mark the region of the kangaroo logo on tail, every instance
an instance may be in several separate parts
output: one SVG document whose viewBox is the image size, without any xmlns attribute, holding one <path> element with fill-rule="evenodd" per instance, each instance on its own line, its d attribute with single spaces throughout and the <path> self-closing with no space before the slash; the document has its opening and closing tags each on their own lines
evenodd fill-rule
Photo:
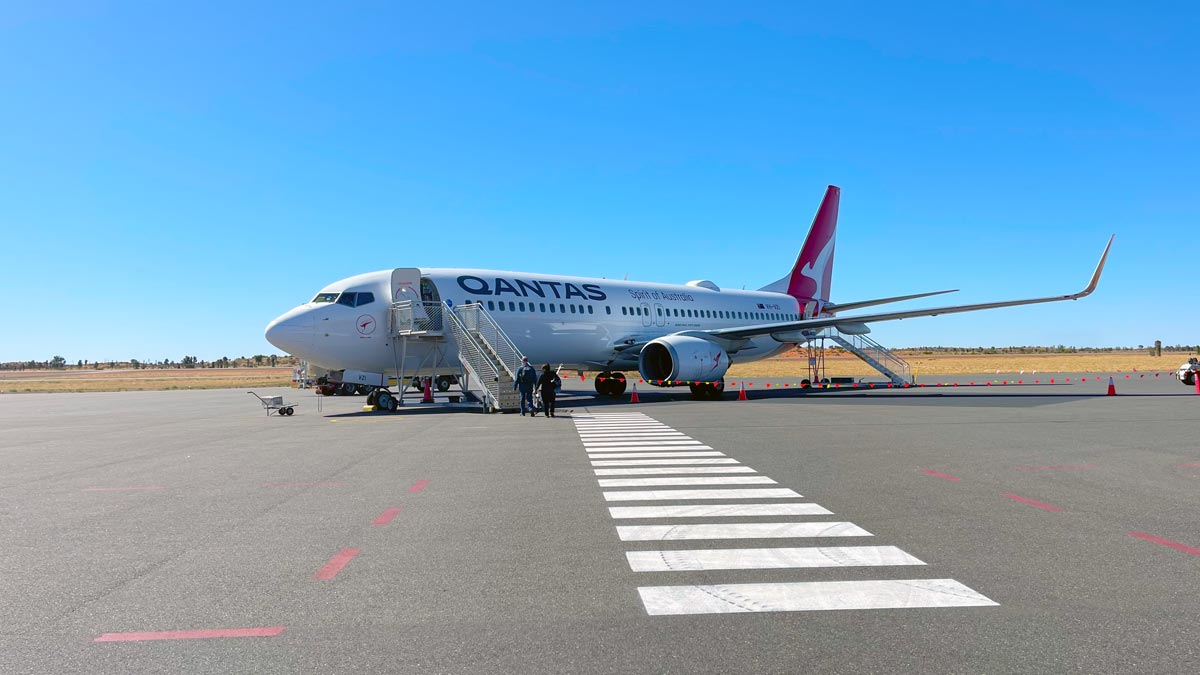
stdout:
<svg viewBox="0 0 1200 675">
<path fill-rule="evenodd" d="M 830 185 L 827 190 L 793 268 L 786 292 L 801 302 L 808 316 L 816 316 L 829 298 L 840 193 L 840 188 Z"/>
</svg>

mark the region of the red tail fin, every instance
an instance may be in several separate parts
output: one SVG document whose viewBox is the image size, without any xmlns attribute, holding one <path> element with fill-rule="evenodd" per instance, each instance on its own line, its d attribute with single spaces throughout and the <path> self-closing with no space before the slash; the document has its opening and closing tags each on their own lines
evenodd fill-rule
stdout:
<svg viewBox="0 0 1200 675">
<path fill-rule="evenodd" d="M 806 317 L 816 316 L 829 299 L 834 253 L 834 246 L 840 196 L 840 188 L 829 185 L 792 270 L 786 292 L 800 301 Z"/>
</svg>

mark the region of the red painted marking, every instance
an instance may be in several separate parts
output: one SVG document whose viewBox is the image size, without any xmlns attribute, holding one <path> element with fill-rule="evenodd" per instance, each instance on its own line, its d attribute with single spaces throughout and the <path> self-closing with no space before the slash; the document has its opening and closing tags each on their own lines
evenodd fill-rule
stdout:
<svg viewBox="0 0 1200 675">
<path fill-rule="evenodd" d="M 960 481 L 961 479 L 957 477 L 929 469 L 921 469 L 924 473 L 941 478 L 948 480 L 955 481 Z"/>
<path fill-rule="evenodd" d="M 1040 502 L 1013 494 L 1001 494 L 1001 496 L 1049 511 L 1062 511 L 1062 508 Z"/>
<path fill-rule="evenodd" d="M 87 492 L 123 491 L 139 491 L 146 490 L 151 491 L 164 490 L 168 488 L 161 486 L 147 486 L 143 487 L 120 487 L 102 488 L 96 487 L 83 489 L 82 491 Z"/>
<path fill-rule="evenodd" d="M 1018 466 L 1016 470 L 1042 470 L 1065 469 L 1095 469 L 1100 467 L 1092 465 L 1048 465 L 1046 466 Z"/>
<path fill-rule="evenodd" d="M 292 482 L 290 483 L 266 483 L 262 484 L 262 487 L 298 487 L 321 486 L 342 486 L 350 484 L 346 482 Z"/>
<path fill-rule="evenodd" d="M 361 552 L 361 548 L 345 548 L 337 554 L 323 567 L 312 577 L 317 580 L 327 580 L 332 579 L 355 557 Z"/>
<path fill-rule="evenodd" d="M 1200 556 L 1200 549 L 1195 548 L 1176 542 L 1145 533 L 1139 532 L 1128 532 L 1127 535 L 1136 537 L 1175 549 L 1193 555 Z"/>
<path fill-rule="evenodd" d="M 430 481 L 425 479 L 423 479 L 415 482 L 408 490 L 409 494 L 416 493 L 421 491 L 428 485 Z"/>
<path fill-rule="evenodd" d="M 401 512 L 401 507 L 389 507 L 371 524 L 376 526 L 387 525 Z"/>
<path fill-rule="evenodd" d="M 114 642 L 160 640 L 203 639 L 241 637 L 272 637 L 280 635 L 287 628 L 282 626 L 275 627 L 220 629 L 181 630 L 171 631 L 118 633 L 106 633 L 95 639 L 94 642 Z"/>
</svg>

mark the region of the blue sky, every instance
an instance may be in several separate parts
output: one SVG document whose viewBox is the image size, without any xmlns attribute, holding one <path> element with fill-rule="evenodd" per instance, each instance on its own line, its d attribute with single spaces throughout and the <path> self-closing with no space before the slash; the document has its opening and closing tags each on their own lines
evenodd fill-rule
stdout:
<svg viewBox="0 0 1200 675">
<path fill-rule="evenodd" d="M 1066 293 L 1083 287 L 1110 233 L 1118 236 L 1098 292 L 1079 302 L 877 324 L 874 337 L 889 345 L 1125 345 L 1200 342 L 1196 309 L 1200 160 L 1200 50 L 1193 34 L 1200 12 L 1192 3 L 1143 7 L 1117 3 L 606 3 L 600 7 L 559 3 L 279 3 L 17 3 L 0 14 L 0 229 L 5 252 L 0 280 L 7 290 L 0 360 L 214 358 L 272 352 L 261 333 L 266 323 L 331 281 L 365 271 L 403 266 L 486 267 L 670 282 L 709 277 L 721 286 L 758 288 L 789 270 L 826 184 L 844 189 L 832 290 L 835 302 L 956 287 L 954 304 Z"/>
</svg>

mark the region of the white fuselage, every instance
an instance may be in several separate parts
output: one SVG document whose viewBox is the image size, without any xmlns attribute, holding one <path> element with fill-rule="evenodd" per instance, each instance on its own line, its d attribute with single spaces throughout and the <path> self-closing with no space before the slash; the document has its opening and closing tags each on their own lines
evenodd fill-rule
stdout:
<svg viewBox="0 0 1200 675">
<path fill-rule="evenodd" d="M 577 369 L 636 369 L 636 356 L 621 357 L 616 348 L 624 344 L 638 344 L 672 333 L 775 323 L 801 318 L 798 300 L 786 294 L 760 291 L 720 290 L 707 281 L 676 285 L 477 269 L 421 268 L 420 299 L 456 306 L 480 302 L 525 355 L 535 362 Z M 278 348 L 326 368 L 384 372 L 430 366 L 429 352 L 437 347 L 429 342 L 409 341 L 400 364 L 399 350 L 388 333 L 389 305 L 394 300 L 415 298 L 416 289 L 407 294 L 391 286 L 394 272 L 387 270 L 350 277 L 325 287 L 314 300 L 290 310 L 267 326 L 267 339 Z M 735 363 L 765 358 L 794 343 L 758 336 L 731 357 Z"/>
</svg>

